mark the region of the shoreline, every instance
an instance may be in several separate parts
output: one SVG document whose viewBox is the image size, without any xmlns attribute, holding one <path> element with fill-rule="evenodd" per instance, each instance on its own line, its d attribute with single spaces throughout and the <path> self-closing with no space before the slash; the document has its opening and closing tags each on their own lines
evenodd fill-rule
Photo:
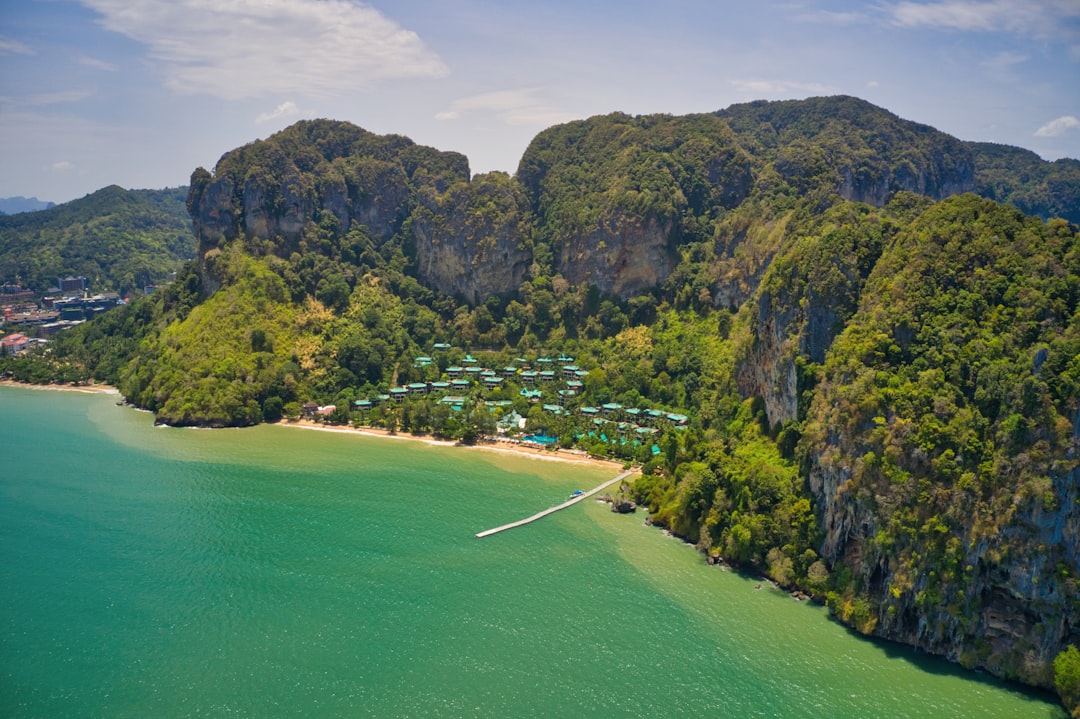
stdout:
<svg viewBox="0 0 1080 719">
<path fill-rule="evenodd" d="M 120 395 L 119 389 L 111 385 L 97 383 L 85 385 L 61 384 L 36 384 L 20 382 L 8 379 L 4 379 L 0 381 L 0 386 L 12 387 L 35 390 L 57 391 L 78 392 L 90 394 L 111 394 Z"/>
<path fill-rule="evenodd" d="M 283 419 L 278 421 L 264 424 L 326 432 L 350 434 L 379 438 L 408 441 L 443 447 L 459 447 L 499 453 L 504 455 L 589 466 L 599 469 L 622 471 L 624 463 L 619 461 L 592 457 L 579 450 L 549 450 L 541 446 L 503 438 L 485 440 L 471 446 L 451 440 L 442 440 L 429 436 L 403 432 L 391 434 L 388 430 L 371 427 L 358 427 L 338 425 L 327 425 L 305 419 L 291 420 Z M 62 384 L 36 384 L 20 382 L 9 379 L 0 379 L 0 387 L 10 387 L 42 391 L 76 392 L 87 394 L 99 394 L 120 395 L 119 389 L 115 386 L 97 383 L 84 385 Z"/>
<path fill-rule="evenodd" d="M 407 433 L 390 433 L 386 430 L 377 428 L 327 425 L 304 419 L 290 421 L 283 419 L 270 425 L 319 431 L 349 434 L 422 443 L 432 446 L 466 448 L 540 460 L 562 462 L 590 466 L 600 469 L 609 469 L 621 471 L 624 465 L 621 461 L 596 458 L 583 454 L 578 454 L 573 450 L 558 450 L 554 452 L 541 447 L 506 439 L 487 440 L 473 445 L 467 445 L 451 440 L 440 440 L 430 436 Z"/>
</svg>

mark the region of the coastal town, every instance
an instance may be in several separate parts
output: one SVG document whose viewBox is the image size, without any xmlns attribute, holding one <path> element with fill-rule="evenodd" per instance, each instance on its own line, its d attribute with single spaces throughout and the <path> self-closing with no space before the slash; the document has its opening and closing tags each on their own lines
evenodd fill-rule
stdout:
<svg viewBox="0 0 1080 719">
<path fill-rule="evenodd" d="M 0 326 L 3 335 L 0 339 L 0 355 L 15 356 L 45 343 L 58 333 L 87 321 L 125 302 L 118 293 L 110 292 L 91 294 L 89 280 L 84 276 L 70 276 L 57 279 L 57 285 L 47 289 L 42 295 L 15 282 L 6 282 L 0 286 Z"/>
</svg>

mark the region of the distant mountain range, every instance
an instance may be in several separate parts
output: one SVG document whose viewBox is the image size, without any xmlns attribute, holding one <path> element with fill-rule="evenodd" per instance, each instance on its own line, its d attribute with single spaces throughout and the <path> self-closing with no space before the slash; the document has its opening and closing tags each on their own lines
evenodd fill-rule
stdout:
<svg viewBox="0 0 1080 719">
<path fill-rule="evenodd" d="M 35 197 L 30 197 L 17 196 L 13 197 L 0 198 L 0 214 L 8 215 L 26 212 L 33 212 L 48 209 L 55 207 L 56 203 L 40 200 Z"/>
</svg>

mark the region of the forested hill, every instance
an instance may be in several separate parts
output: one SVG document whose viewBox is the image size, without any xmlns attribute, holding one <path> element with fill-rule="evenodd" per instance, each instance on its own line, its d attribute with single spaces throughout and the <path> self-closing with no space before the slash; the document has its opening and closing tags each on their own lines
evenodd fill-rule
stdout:
<svg viewBox="0 0 1080 719">
<path fill-rule="evenodd" d="M 1046 163 L 1022 150 L 967 143 L 852 97 L 749 104 L 692 116 L 611 114 L 551 127 L 531 142 L 514 177 L 499 172 L 470 177 L 466 158 L 337 122 L 309 120 L 224 155 L 213 172 L 196 169 L 187 200 L 198 238 L 198 258 L 168 290 L 102 318 L 57 341 L 51 360 L 119 384 L 126 397 L 171 424 L 243 425 L 298 413 L 304 401 L 337 406 L 333 418 L 465 438 L 492 431 L 494 419 L 481 400 L 504 402 L 561 443 L 644 463 L 633 490 L 657 522 L 715 558 L 754 569 L 827 602 L 837 617 L 864 632 L 902 641 L 994 673 L 1044 687 L 1054 686 L 1056 656 L 1066 702 L 1080 699 L 1080 635 L 1078 451 L 1080 432 L 1080 230 L 1068 221 L 1080 206 L 1075 162 Z M 567 354 L 589 372 L 580 390 L 531 404 L 514 372 L 495 390 L 472 384 L 460 414 L 425 396 L 362 411 L 363 403 L 409 383 L 444 382 L 471 351 L 490 367 Z M 620 440 L 618 425 L 599 430 L 583 409 L 606 404 L 686 418 L 685 427 L 640 427 L 656 444 Z"/>
<path fill-rule="evenodd" d="M 123 293 L 162 281 L 196 253 L 194 237 L 184 203 L 187 187 L 162 190 L 126 190 L 117 186 L 109 186 L 80 199 L 37 212 L 0 217 L 0 279 L 21 284 L 38 292 L 56 285 L 58 276 L 86 276 L 95 291 L 113 290 Z"/>
</svg>

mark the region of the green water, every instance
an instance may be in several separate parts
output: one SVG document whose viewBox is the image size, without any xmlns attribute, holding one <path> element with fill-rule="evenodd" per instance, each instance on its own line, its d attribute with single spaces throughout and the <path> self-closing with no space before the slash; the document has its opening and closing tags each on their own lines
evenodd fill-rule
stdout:
<svg viewBox="0 0 1080 719">
<path fill-rule="evenodd" d="M 706 564 L 692 549 L 642 524 L 642 516 L 616 516 L 591 500 L 530 525 L 481 540 L 474 533 L 533 513 L 610 477 L 611 472 L 480 451 L 278 427 L 211 431 L 154 428 L 150 415 L 114 406 L 116 397 L 0 388 L 0 427 L 4 447 L 0 483 L 0 717 L 334 716 L 419 717 L 495 716 L 940 717 L 1064 717 L 1055 704 L 901 648 L 859 639 L 829 620 L 823 611 Z"/>
</svg>

